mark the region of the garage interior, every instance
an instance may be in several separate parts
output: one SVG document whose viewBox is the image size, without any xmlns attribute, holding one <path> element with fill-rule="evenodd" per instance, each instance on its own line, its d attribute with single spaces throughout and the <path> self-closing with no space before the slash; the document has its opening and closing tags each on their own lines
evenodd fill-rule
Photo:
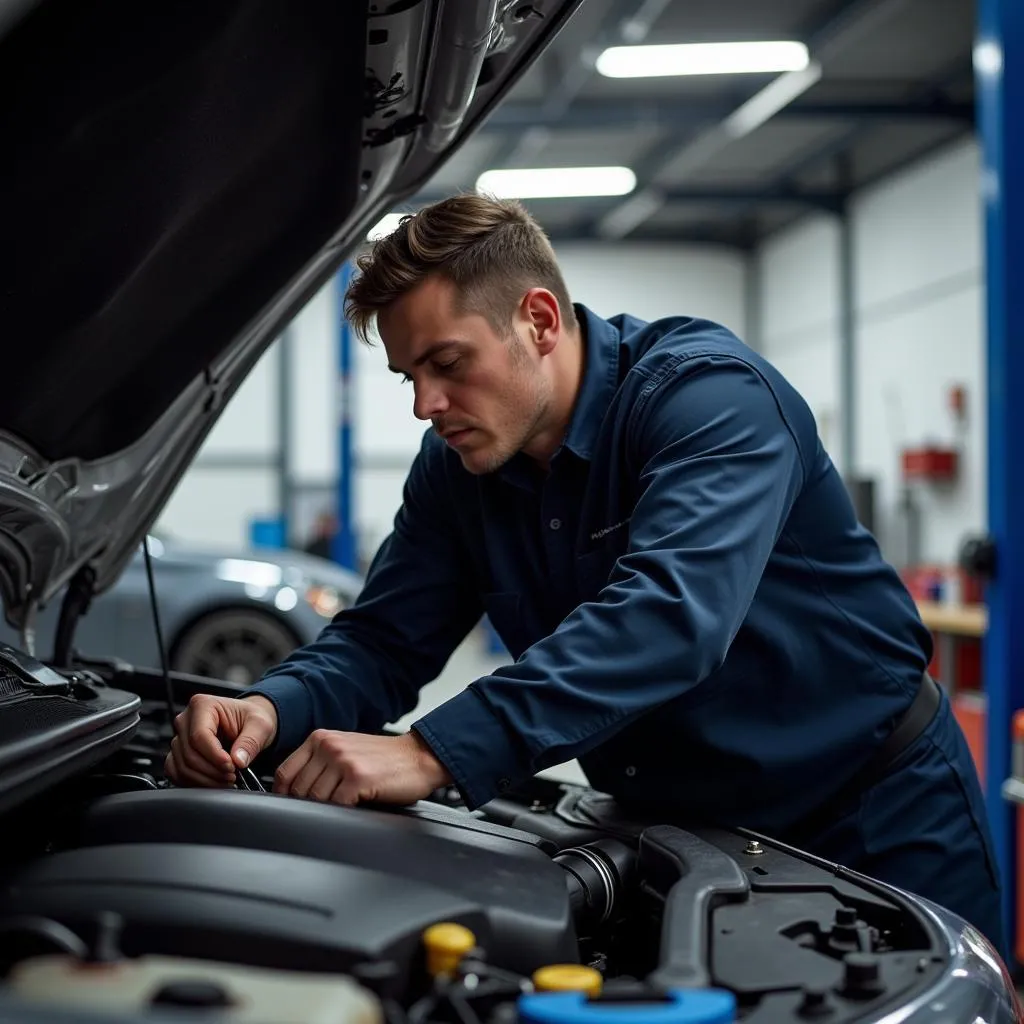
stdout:
<svg viewBox="0 0 1024 1024">
<path fill-rule="evenodd" d="M 1024 14 L 1008 0 L 587 0 L 509 95 L 425 187 L 391 210 L 366 235 L 367 246 L 411 212 L 453 194 L 494 191 L 521 199 L 551 239 L 573 297 L 603 317 L 699 316 L 723 324 L 780 370 L 811 407 L 824 446 L 843 477 L 858 513 L 909 590 L 935 645 L 929 671 L 949 695 L 982 782 L 1000 870 L 1015 980 L 1024 969 L 1024 630 L 1024 488 L 1014 458 L 1024 427 L 1013 385 L 1024 378 L 1024 310 L 1011 266 L 1024 248 L 1024 149 L 1010 130 L 1024 110 Z M 248 685 L 355 598 L 368 567 L 391 528 L 424 428 L 378 345 L 362 345 L 342 315 L 341 300 L 354 272 L 353 255 L 282 331 L 238 390 L 168 501 L 149 539 L 173 670 Z M 149 565 L 139 557 L 82 622 L 80 646 L 159 670 L 158 650 L 150 638 Z M 398 730 L 505 662 L 509 655 L 485 619 L 474 629 Z M 196 610 L 194 593 L 210 594 L 214 574 L 217 588 L 277 597 L 266 611 Z M 287 559 L 316 558 L 323 582 L 305 593 L 288 589 Z M 544 770 L 544 779 L 587 782 L 577 762 Z M 523 2 L 514 17 L 542 19 L 544 5 Z M 54 628 L 55 609 L 44 610 L 40 629 Z M 659 59 L 678 63 L 652 75 Z"/>
<path fill-rule="evenodd" d="M 780 368 L 810 403 L 826 447 L 851 489 L 860 515 L 904 577 L 936 639 L 932 673 L 949 688 L 986 785 L 1003 868 L 1015 873 L 1015 814 L 1001 792 L 1010 767 L 1012 720 L 1024 694 L 1006 623 L 1014 592 L 1006 570 L 993 580 L 985 540 L 995 534 L 1001 568 L 1014 565 L 1014 542 L 1007 532 L 1016 498 L 1010 467 L 1012 409 L 993 405 L 991 375 L 1009 374 L 1015 356 L 1011 296 L 996 284 L 1013 233 L 985 203 L 991 153 L 1010 145 L 1000 135 L 1011 103 L 980 118 L 978 84 L 993 50 L 979 25 L 984 11 L 969 0 L 723 0 L 713 5 L 666 0 L 588 0 L 506 100 L 429 184 L 377 226 L 447 195 L 474 190 L 490 170 L 625 166 L 636 179 L 622 195 L 524 199 L 555 245 L 574 297 L 607 317 L 624 310 L 646 319 L 683 313 L 723 322 Z M 338 298 L 351 271 L 347 268 L 298 315 L 238 394 L 164 512 L 158 531 L 187 545 L 237 547 L 251 544 L 313 545 L 356 572 L 364 569 L 389 529 L 421 431 L 378 350 L 364 348 L 338 320 Z M 610 78 L 595 66 L 606 49 L 625 46 L 763 41 L 801 41 L 809 52 L 806 67 L 782 71 Z M 483 624 L 425 693 L 418 714 L 501 662 L 502 650 Z M 579 778 L 572 764 L 553 773 Z"/>
</svg>

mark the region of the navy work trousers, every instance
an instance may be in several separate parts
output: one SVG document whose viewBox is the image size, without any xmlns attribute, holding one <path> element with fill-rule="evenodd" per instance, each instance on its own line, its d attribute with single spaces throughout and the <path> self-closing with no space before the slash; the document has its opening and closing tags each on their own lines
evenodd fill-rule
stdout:
<svg viewBox="0 0 1024 1024">
<path fill-rule="evenodd" d="M 976 928 L 1006 957 L 1007 949 L 1001 913 L 1000 883 L 982 792 L 970 750 L 954 716 L 947 696 L 943 693 L 939 710 L 925 732 L 902 753 L 886 776 L 861 794 L 853 806 L 837 810 L 837 818 L 814 836 L 803 837 L 800 845 L 807 851 L 927 899 L 959 915 Z"/>
</svg>

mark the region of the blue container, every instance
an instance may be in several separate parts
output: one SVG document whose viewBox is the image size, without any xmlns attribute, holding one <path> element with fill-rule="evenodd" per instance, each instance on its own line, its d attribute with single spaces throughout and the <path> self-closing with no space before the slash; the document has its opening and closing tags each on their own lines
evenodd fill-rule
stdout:
<svg viewBox="0 0 1024 1024">
<path fill-rule="evenodd" d="M 518 1001 L 519 1021 L 523 1024 L 732 1024 L 736 1019 L 736 1000 L 731 992 L 715 989 L 696 989 L 692 990 L 673 990 L 667 994 L 667 1001 L 639 1001 L 635 1003 L 591 1000 L 582 992 L 533 993 L 521 996 Z"/>
<path fill-rule="evenodd" d="M 273 519 L 251 519 L 249 525 L 249 538 L 250 546 L 254 548 L 266 548 L 281 549 L 285 547 L 286 524 L 284 520 L 280 518 Z"/>
</svg>

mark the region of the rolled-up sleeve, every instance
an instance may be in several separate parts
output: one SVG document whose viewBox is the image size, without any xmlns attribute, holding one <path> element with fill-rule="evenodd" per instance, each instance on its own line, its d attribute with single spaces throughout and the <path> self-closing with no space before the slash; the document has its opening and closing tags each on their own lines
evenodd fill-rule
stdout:
<svg viewBox="0 0 1024 1024">
<path fill-rule="evenodd" d="M 328 624 L 314 642 L 301 647 L 248 691 L 268 697 L 278 710 L 279 726 L 274 751 L 288 751 L 301 743 L 313 728 L 374 732 L 415 708 L 420 688 L 437 677 L 453 651 L 483 614 L 472 565 L 447 491 L 443 455 L 427 436 L 407 478 L 393 530 L 377 551 L 358 601 Z"/>
<path fill-rule="evenodd" d="M 708 357 L 696 368 L 683 364 L 650 385 L 633 412 L 633 453 L 638 469 L 638 497 L 630 523 L 629 543 L 597 597 L 578 606 L 552 634 L 529 647 L 517 661 L 473 682 L 468 689 L 420 719 L 414 726 L 450 771 L 470 807 L 479 806 L 516 781 L 591 750 L 639 716 L 705 682 L 722 663 L 750 605 L 765 566 L 803 482 L 804 472 L 797 443 L 769 385 L 751 365 L 733 357 Z"/>
</svg>

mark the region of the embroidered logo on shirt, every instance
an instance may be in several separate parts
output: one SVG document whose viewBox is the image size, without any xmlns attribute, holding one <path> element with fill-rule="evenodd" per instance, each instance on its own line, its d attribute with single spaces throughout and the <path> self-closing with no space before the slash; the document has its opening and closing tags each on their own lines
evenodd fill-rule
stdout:
<svg viewBox="0 0 1024 1024">
<path fill-rule="evenodd" d="M 590 540 L 595 541 L 600 539 L 628 524 L 631 517 L 627 518 L 617 523 L 594 532 L 590 534 Z"/>
</svg>

